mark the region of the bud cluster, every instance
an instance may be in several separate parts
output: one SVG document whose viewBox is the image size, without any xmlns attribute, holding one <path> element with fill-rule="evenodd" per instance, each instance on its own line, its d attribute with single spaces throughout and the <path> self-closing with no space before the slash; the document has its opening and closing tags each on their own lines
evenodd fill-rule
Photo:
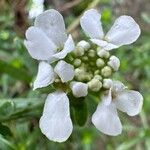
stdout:
<svg viewBox="0 0 150 150">
<path fill-rule="evenodd" d="M 111 75 L 119 69 L 120 63 L 119 59 L 115 56 L 111 56 L 109 52 L 96 46 L 96 45 L 91 44 L 88 42 L 82 40 L 78 43 L 77 44 L 75 49 L 73 52 L 73 57 L 71 61 L 73 63 L 75 70 L 75 74 L 74 81 L 80 82 L 87 83 L 89 91 L 90 90 L 96 92 L 100 91 L 101 88 L 105 88 L 108 89 L 109 87 L 109 80 L 112 80 L 110 79 L 106 79 L 111 77 Z"/>
</svg>

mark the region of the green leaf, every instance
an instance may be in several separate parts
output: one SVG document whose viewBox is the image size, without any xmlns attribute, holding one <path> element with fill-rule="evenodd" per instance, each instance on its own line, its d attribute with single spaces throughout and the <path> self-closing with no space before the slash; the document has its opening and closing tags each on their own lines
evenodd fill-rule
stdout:
<svg viewBox="0 0 150 150">
<path fill-rule="evenodd" d="M 11 136 L 12 134 L 12 133 L 9 128 L 9 127 L 6 126 L 0 123 L 0 134 L 4 135 L 2 136 L 7 136 L 7 135 Z"/>
<path fill-rule="evenodd" d="M 6 100 L 0 100 L 0 122 L 10 121 L 10 120 L 22 118 L 27 117 L 31 117 L 35 116 L 38 117 L 41 113 L 42 108 L 44 103 L 45 102 L 41 100 L 43 99 L 35 98 L 28 98 L 30 99 L 25 98 L 19 99 L 20 98 L 11 100 L 10 99 Z"/>
<path fill-rule="evenodd" d="M 76 98 L 72 96 L 70 96 L 71 104 L 71 109 L 72 109 L 71 111 L 73 120 L 76 124 L 80 126 L 84 126 L 84 124 L 85 124 L 87 120 L 88 114 L 87 104 L 85 98 Z"/>
<path fill-rule="evenodd" d="M 31 82 L 32 78 L 25 70 L 21 68 L 17 68 L 5 62 L 0 60 L 0 73 L 5 73 L 11 76 L 12 77 L 18 79 L 16 80 L 21 80 L 26 82 L 29 83 Z"/>
</svg>

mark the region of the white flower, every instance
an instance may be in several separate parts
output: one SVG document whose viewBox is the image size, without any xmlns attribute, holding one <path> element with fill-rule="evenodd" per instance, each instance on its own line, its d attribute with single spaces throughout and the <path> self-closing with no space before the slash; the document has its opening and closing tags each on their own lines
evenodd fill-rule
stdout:
<svg viewBox="0 0 150 150">
<path fill-rule="evenodd" d="M 79 97 L 83 97 L 87 96 L 88 92 L 88 85 L 86 83 L 78 82 L 71 82 L 71 85 L 70 86 L 72 90 L 74 96 L 78 98 Z"/>
<path fill-rule="evenodd" d="M 120 46 L 130 44 L 136 41 L 139 36 L 141 31 L 140 30 L 139 26 L 134 20 L 132 17 L 124 15 L 125 16 L 120 16 L 115 22 L 111 28 L 106 35 L 104 35 L 100 19 L 101 19 L 101 14 L 99 14 L 97 10 L 91 9 L 87 11 L 86 11 L 83 16 L 82 16 L 80 21 L 81 25 L 81 26 L 85 32 L 86 33 L 90 36 L 92 42 L 96 44 L 106 50 L 112 50 L 112 49 L 120 47 Z"/>
<path fill-rule="evenodd" d="M 62 15 L 57 11 L 52 9 L 47 11 L 46 11 L 36 17 L 35 21 L 34 26 L 30 27 L 29 28 L 26 32 L 26 39 L 24 43 L 28 51 L 33 58 L 39 60 L 47 60 L 50 62 L 64 58 L 69 52 L 73 51 L 75 46 L 71 35 L 67 36 L 65 29 L 65 26 L 64 21 Z"/>
<path fill-rule="evenodd" d="M 36 79 L 34 83 L 34 89 L 45 87 L 54 82 L 56 75 L 56 74 L 60 77 L 62 82 L 66 82 L 73 79 L 74 74 L 74 70 L 73 66 L 63 61 L 58 62 L 54 69 L 46 62 L 53 63 L 51 62 L 56 61 L 62 59 L 70 52 L 74 50 L 75 46 L 72 38 L 70 34 L 67 38 L 67 35 L 65 31 L 65 26 L 64 21 L 62 15 L 57 11 L 52 9 L 47 11 L 46 11 L 39 15 L 35 20 L 34 26 L 30 27 L 26 32 L 26 36 L 27 40 L 26 39 L 24 43 L 28 51 L 33 58 L 38 60 L 42 60 L 43 61 L 39 63 L 38 73 Z"/>
<path fill-rule="evenodd" d="M 96 128 L 105 134 L 113 136 L 119 135 L 122 131 L 122 126 L 120 120 L 118 116 L 117 109 L 126 113 L 130 116 L 134 116 L 138 114 L 141 110 L 142 105 L 143 103 L 143 99 L 142 95 L 138 92 L 137 91 L 129 90 L 125 89 L 125 87 L 121 82 L 117 81 L 113 81 L 113 85 L 111 87 L 109 91 L 106 95 L 102 97 L 102 102 L 100 103 L 99 104 L 95 112 L 92 117 L 92 121 Z"/>
<path fill-rule="evenodd" d="M 46 100 L 42 117 L 40 119 L 40 128 L 43 134 L 50 140 L 58 142 L 63 142 L 67 140 L 72 132 L 73 128 L 72 122 L 70 116 L 69 104 L 69 100 L 67 96 L 64 92 L 60 91 L 56 91 L 56 92 L 49 94 Z"/>
<path fill-rule="evenodd" d="M 39 66 L 37 76 L 34 82 L 34 84 L 33 89 L 36 90 L 34 89 L 45 87 L 53 83 L 57 75 L 58 75 L 63 83 L 66 82 L 67 82 L 73 79 L 75 73 L 74 71 L 74 67 L 71 65 L 62 60 L 60 60 L 56 65 L 54 69 L 46 62 L 43 61 L 39 63 Z"/>
</svg>

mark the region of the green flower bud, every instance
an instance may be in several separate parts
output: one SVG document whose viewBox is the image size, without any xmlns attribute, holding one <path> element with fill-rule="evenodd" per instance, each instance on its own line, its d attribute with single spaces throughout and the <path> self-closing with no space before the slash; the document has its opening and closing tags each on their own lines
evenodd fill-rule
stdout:
<svg viewBox="0 0 150 150">
<path fill-rule="evenodd" d="M 107 89 L 110 89 L 112 85 L 112 80 L 110 79 L 104 79 L 103 82 L 103 87 Z"/>
<path fill-rule="evenodd" d="M 103 67 L 105 64 L 104 60 L 100 58 L 99 57 L 96 61 L 96 66 L 99 68 Z"/>
<path fill-rule="evenodd" d="M 107 66 L 106 65 L 103 69 L 102 67 L 101 73 L 104 77 L 108 77 L 111 76 L 112 72 L 112 71 L 111 67 Z"/>
<path fill-rule="evenodd" d="M 80 68 L 76 68 L 75 71 L 75 75 L 76 77 L 82 75 L 80 74 L 84 74 L 84 70 Z"/>
<path fill-rule="evenodd" d="M 82 47 L 86 52 L 90 47 L 90 44 L 87 42 L 83 40 L 81 41 L 77 44 L 78 47 Z"/>
<path fill-rule="evenodd" d="M 88 81 L 88 85 L 89 89 L 95 92 L 97 92 L 101 89 L 102 85 L 102 83 L 97 79 L 92 79 L 89 83 Z"/>
<path fill-rule="evenodd" d="M 96 75 L 100 74 L 100 70 L 96 70 L 94 73 L 94 75 Z"/>
<path fill-rule="evenodd" d="M 75 67 L 79 67 L 81 64 L 81 60 L 79 59 L 75 59 L 74 61 L 74 65 Z"/>
<path fill-rule="evenodd" d="M 84 61 L 88 61 L 88 57 L 87 56 L 83 56 L 82 59 Z"/>
<path fill-rule="evenodd" d="M 103 49 L 100 49 L 98 46 L 97 51 L 97 55 L 102 58 L 109 58 L 110 56 L 109 52 Z"/>
<path fill-rule="evenodd" d="M 95 74 L 94 79 L 102 80 L 102 76 L 100 75 L 96 75 Z"/>
<path fill-rule="evenodd" d="M 88 55 L 88 56 L 93 58 L 94 56 L 95 58 L 96 54 L 95 50 L 91 50 L 93 49 L 89 50 Z"/>
<path fill-rule="evenodd" d="M 75 50 L 73 51 L 76 56 L 83 56 L 84 54 L 84 48 L 80 47 L 77 46 Z"/>
</svg>

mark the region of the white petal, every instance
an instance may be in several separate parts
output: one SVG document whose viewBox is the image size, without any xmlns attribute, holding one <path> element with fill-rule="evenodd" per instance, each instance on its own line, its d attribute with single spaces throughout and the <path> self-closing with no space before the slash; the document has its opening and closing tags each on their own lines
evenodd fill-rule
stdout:
<svg viewBox="0 0 150 150">
<path fill-rule="evenodd" d="M 112 87 L 112 91 L 116 93 L 121 92 L 126 88 L 124 84 L 122 82 L 118 81 L 113 81 L 112 85 L 111 89 Z"/>
<path fill-rule="evenodd" d="M 63 50 L 59 52 L 52 56 L 58 59 L 60 59 L 65 58 L 67 54 L 74 50 L 75 47 L 74 42 L 71 35 L 70 34 L 66 42 L 65 43 Z"/>
<path fill-rule="evenodd" d="M 63 18 L 61 14 L 57 11 L 53 9 L 49 9 L 51 10 L 48 10 L 39 15 L 35 20 L 35 21 L 34 25 L 41 28 L 48 36 L 58 47 L 62 46 L 67 39 L 67 35 L 65 31 L 65 26 Z"/>
<path fill-rule="evenodd" d="M 84 83 L 80 82 L 72 82 L 71 84 L 71 88 L 74 96 L 77 97 L 85 97 L 88 93 L 88 85 Z"/>
<path fill-rule="evenodd" d="M 111 56 L 109 60 L 108 65 L 114 69 L 116 72 L 118 70 L 120 66 L 120 62 L 119 58 L 118 58 L 115 56 Z"/>
<path fill-rule="evenodd" d="M 107 51 L 114 49 L 119 47 L 115 45 L 107 42 L 107 41 L 102 40 L 98 39 L 90 39 L 93 43 L 101 47 L 102 49 L 107 50 L 109 50 Z"/>
<path fill-rule="evenodd" d="M 138 114 L 141 110 L 143 102 L 143 98 L 141 94 L 139 92 L 131 90 L 126 90 L 118 94 L 115 100 L 114 101 L 116 105 L 117 108 L 122 111 L 127 113 L 128 115 L 133 116 Z"/>
<path fill-rule="evenodd" d="M 102 97 L 102 100 L 105 105 L 110 105 L 110 104 L 112 101 L 112 91 L 111 90 L 113 89 L 110 88 L 107 94 Z"/>
<path fill-rule="evenodd" d="M 107 46 L 108 42 L 103 40 L 97 39 L 90 39 L 93 43 L 103 48 L 103 47 Z"/>
<path fill-rule="evenodd" d="M 24 43 L 28 51 L 33 58 L 39 60 L 46 60 L 50 59 L 55 52 L 56 48 L 55 44 L 50 40 L 42 30 L 36 27 L 30 27 L 26 32 L 26 36 L 27 40 Z"/>
<path fill-rule="evenodd" d="M 34 89 L 45 87 L 49 85 L 54 82 L 55 76 L 53 69 L 48 63 L 44 62 L 40 62 L 39 64 L 37 76 L 34 82 L 34 85 L 33 90 L 36 90 Z"/>
<path fill-rule="evenodd" d="M 63 142 L 67 140 L 71 134 L 73 129 L 72 122 L 70 118 L 69 104 L 69 100 L 66 94 L 62 92 L 58 92 L 59 91 L 49 94 L 46 100 L 44 107 L 44 109 L 42 117 L 40 119 L 40 128 L 43 134 L 50 140 L 58 142 Z"/>
<path fill-rule="evenodd" d="M 62 82 L 66 82 L 69 81 L 73 79 L 75 73 L 74 72 L 74 67 L 71 65 L 62 60 L 58 62 L 54 69 L 54 70 L 58 75 L 61 79 Z"/>
<path fill-rule="evenodd" d="M 119 118 L 117 112 L 115 105 L 112 102 L 110 105 L 106 105 L 102 103 L 100 103 L 97 108 L 95 112 L 92 117 L 92 123 L 94 124 L 97 129 L 105 134 L 113 136 L 117 136 L 117 135 L 121 134 L 122 130 L 122 126 Z"/>
<path fill-rule="evenodd" d="M 98 12 L 98 11 L 94 9 L 92 9 L 85 11 L 85 12 L 81 18 L 80 21 L 81 26 L 85 33 L 86 33 L 92 38 L 102 38 L 104 34 L 103 31 L 101 23 L 101 16 Z"/>
<path fill-rule="evenodd" d="M 109 31 L 106 36 L 106 39 L 111 43 L 117 46 L 121 46 L 123 45 L 130 44 L 136 41 L 139 36 L 141 31 L 140 32 L 140 28 L 139 25 L 135 22 L 133 18 L 129 16 L 122 16 L 118 18 L 113 25 Z"/>
</svg>

